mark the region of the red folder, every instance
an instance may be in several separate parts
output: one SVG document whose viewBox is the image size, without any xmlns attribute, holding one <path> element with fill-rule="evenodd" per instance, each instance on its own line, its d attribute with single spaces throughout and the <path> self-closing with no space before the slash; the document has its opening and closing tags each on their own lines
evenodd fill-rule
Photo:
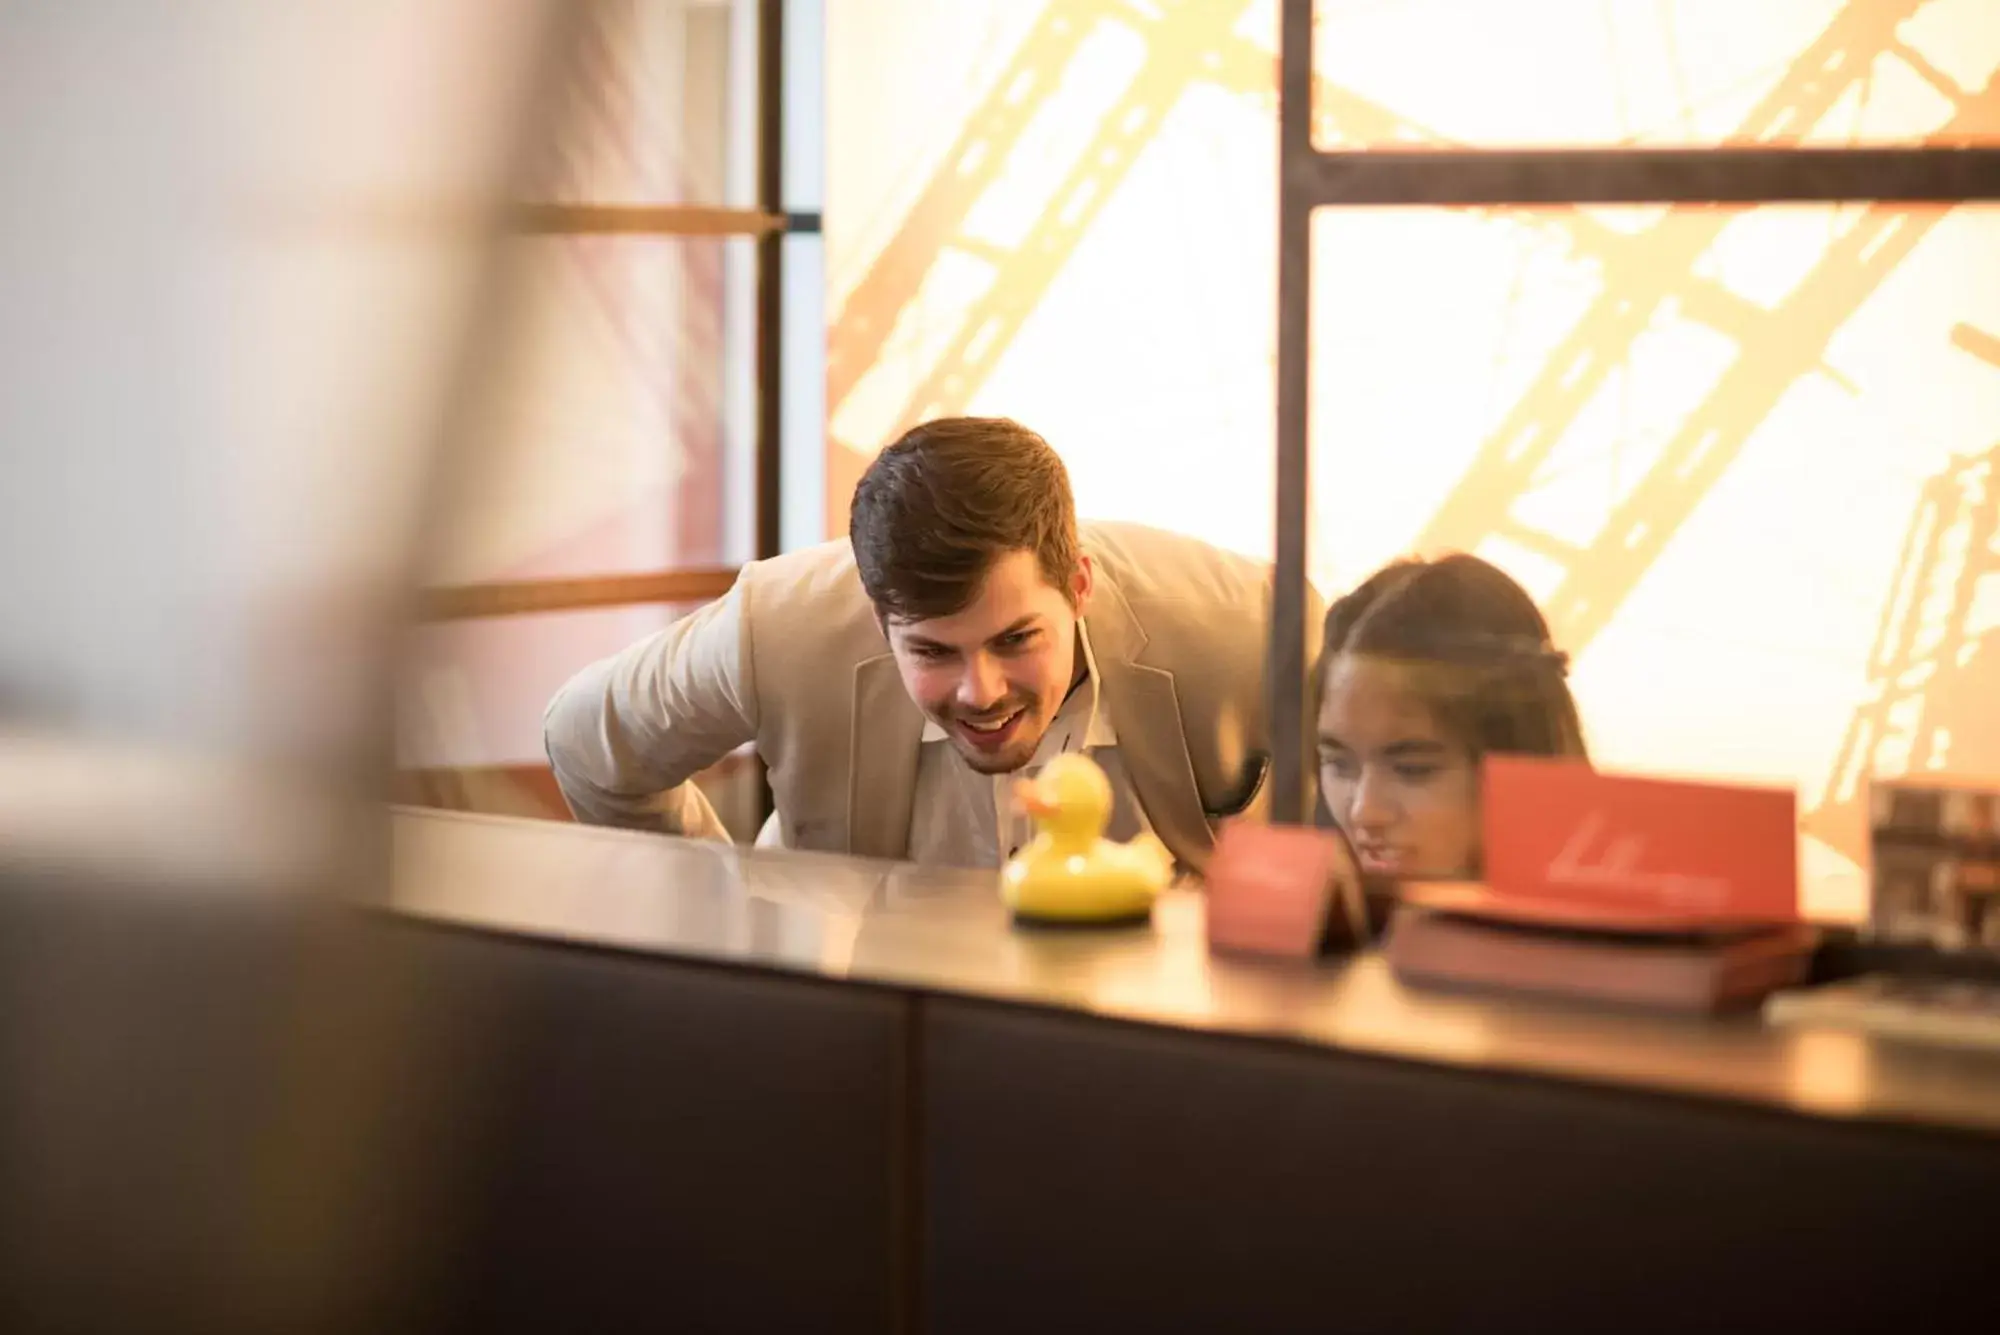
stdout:
<svg viewBox="0 0 2000 1335">
<path fill-rule="evenodd" d="M 1607 775 L 1575 762 L 1495 756 L 1487 758 L 1483 778 L 1484 884 L 1408 885 L 1405 900 L 1425 907 L 1492 918 L 1637 932 L 1680 931 L 1797 921 L 1797 804 L 1791 791 Z"/>
<path fill-rule="evenodd" d="M 1341 876 L 1355 877 L 1354 865 L 1337 834 L 1312 828 L 1271 826 L 1235 821 L 1223 827 L 1207 871 L 1207 934 L 1211 949 L 1303 959 L 1312 958 L 1320 946 Z"/>
</svg>

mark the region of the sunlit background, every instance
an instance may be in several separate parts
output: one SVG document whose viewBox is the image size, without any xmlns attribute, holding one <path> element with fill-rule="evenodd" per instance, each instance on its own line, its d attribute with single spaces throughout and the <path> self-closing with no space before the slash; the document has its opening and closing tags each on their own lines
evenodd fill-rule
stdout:
<svg viewBox="0 0 2000 1335">
<path fill-rule="evenodd" d="M 1647 1179 L 1666 1238 L 1700 1242 L 1706 1203 L 1735 1191 L 1798 1275 L 1886 1234 L 1798 1229 L 1832 1181 L 1893 1201 L 1890 1234 L 1916 1218 L 1891 1138 L 1856 1124 L 1785 1139 L 1763 1111 L 1734 1150 L 1719 1107 L 1629 1109 L 1594 1090 L 1555 1104 L 1523 1074 L 1619 1083 L 1872 1120 L 1991 1126 L 1991 1081 L 1951 1058 L 1828 1030 L 1765 1034 L 1425 996 L 1376 958 L 1333 972 L 1210 958 L 1200 900 L 1169 896 L 1151 932 L 1100 941 L 1006 931 L 979 883 L 661 841 L 385 809 L 383 795 L 458 810 L 564 817 L 541 747 L 542 706 L 571 672 L 721 594 L 752 557 L 839 536 L 853 479 L 896 433 L 937 413 L 1006 413 L 1047 434 L 1071 465 L 1085 513 L 1162 524 L 1262 557 L 1273 546 L 1274 7 L 1236 0 L 217 0 L 190 7 L 68 3 L 0 7 L 0 875 L 9 892 L 0 944 L 0 1326 L 143 1329 L 603 1328 L 613 1308 L 651 1325 L 695 1288 L 828 1314 L 896 1290 L 921 1325 L 947 1243 L 990 1265 L 994 1192 L 935 1167 L 996 1162 L 952 1107 L 996 1108 L 1020 1163 L 1124 1164 L 1076 1137 L 1138 1124 L 1089 1106 L 1017 1135 L 1023 1069 L 1059 1095 L 1118 1048 L 1080 1047 L 1018 1008 L 906 994 L 934 987 L 1149 1022 L 1111 1039 L 1169 1062 L 1131 1088 L 1192 1087 L 1169 1028 L 1234 1028 L 1397 1058 L 1354 1086 L 1386 1127 L 1425 1062 L 1505 1068 L 1505 1080 L 1449 1075 L 1451 1107 L 1490 1086 L 1493 1173 L 1458 1182 L 1475 1278 L 1511 1283 L 1478 1230 L 1511 1210 L 1510 1166 L 1536 1106 L 1580 1110 L 1716 1170 Z M 1856 915 L 1868 775 L 2000 776 L 2000 211 L 1839 207 L 1323 211 L 1314 227 L 1312 578 L 1333 595 L 1397 553 L 1471 548 L 1535 590 L 1569 651 L 1597 755 L 1616 768 L 1783 783 L 1800 791 L 1810 910 Z M 1316 130 L 1331 147 L 2000 141 L 2000 4 L 1966 0 L 1357 0 L 1321 5 Z M 1326 1159 L 1336 1208 L 1356 1182 L 1385 1201 L 1437 1162 L 1423 1117 Z M 760 815 L 755 758 L 739 752 L 699 779 L 738 835 Z M 1196 1162 L 1250 1091 L 1132 1162 Z M 1306 1054 L 1233 1050 L 1203 1034 L 1188 1045 L 1262 1081 Z M 1947 1195 L 1986 1169 L 1936 1136 L 1919 1146 Z M 368 899 L 390 893 L 404 914 L 320 913 L 311 891 Z M 1966 1240 L 1909 1226 L 1895 1244 L 1929 1264 Z M 1597 1218 L 1587 1172 L 1547 1221 Z M 1279 1178 L 1226 1155 L 1206 1186 Z M 805 1199 L 841 1221 L 772 1232 Z M 1651 1273 L 1603 1249 L 1590 1262 L 1612 1281 Z M 1051 1251 L 1028 1192 L 1026 1256 Z M 972 1234 L 932 1228 L 956 1193 Z M 1305 1249 L 1304 1292 L 1319 1301 L 1324 1257 Z M 630 955 L 697 944 L 694 967 Z M 1411 1272 L 1436 1274 L 1424 1221 Z M 1328 1150 L 1308 1117 L 1297 1160 Z M 1298 1193 L 1263 1212 L 1290 1228 Z"/>
<path fill-rule="evenodd" d="M 1551 613 L 1601 761 L 1624 769 L 1784 783 L 1800 790 L 1809 906 L 1858 913 L 1864 777 L 1916 768 L 2000 775 L 1994 533 L 2000 438 L 2000 214 L 1988 207 L 1837 206 L 1321 211 L 1313 229 L 1311 578 L 1333 596 L 1399 553 L 1473 549 L 1515 573 Z M 828 6 L 791 55 L 787 125 L 787 209 L 823 210 L 824 241 L 786 236 L 785 546 L 842 534 L 851 484 L 876 450 L 920 419 L 961 412 L 1013 415 L 1048 436 L 1070 464 L 1084 514 L 1161 524 L 1262 557 L 1272 550 L 1276 7 L 1242 0 L 868 0 Z M 2000 11 L 1986 0 L 1514 0 L 1322 0 L 1316 19 L 1315 134 L 1327 148 L 2000 142 Z M 532 315 L 508 345 L 477 468 L 426 573 L 433 586 L 730 570 L 755 554 L 756 242 L 743 236 L 539 236 L 514 241 Z M 756 6 L 719 0 L 624 0 L 597 6 L 538 197 L 575 202 L 748 206 L 755 198 Z M 431 798 L 560 814 L 541 767 L 540 707 L 570 672 L 711 597 L 697 582 L 671 600 L 444 620 L 420 632 L 409 663 L 400 757 Z M 437 789 L 505 778 L 483 795 Z"/>
<path fill-rule="evenodd" d="M 1993 452 L 2000 441 L 2000 220 L 1991 209 L 1832 207 L 1321 211 L 1314 227 L 1312 579 L 1333 595 L 1400 553 L 1468 548 L 1499 562 L 1540 597 L 1568 651 L 1595 751 L 1615 767 L 1793 783 L 1801 792 L 1809 902 L 1822 910 L 1859 911 L 1859 777 L 1914 766 L 2000 774 L 1995 624 Z M 941 412 L 1007 413 L 1045 432 L 1070 462 L 1085 513 L 1155 522 L 1257 554 L 1271 551 L 1275 233 L 1274 6 L 1267 4 L 956 3 L 882 0 L 835 10 L 828 54 L 829 525 L 869 454 L 913 421 Z M 1704 0 L 1537 0 L 1500 6 L 1457 0 L 1321 2 L 1316 27 L 1316 135 L 1322 147 L 2000 141 L 2000 12 L 1979 0 L 1782 0 L 1749 6 Z"/>
</svg>

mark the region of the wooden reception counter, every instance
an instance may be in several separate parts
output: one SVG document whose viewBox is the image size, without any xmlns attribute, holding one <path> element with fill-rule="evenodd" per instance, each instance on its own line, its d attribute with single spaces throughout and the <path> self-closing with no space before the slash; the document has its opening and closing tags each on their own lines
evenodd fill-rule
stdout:
<svg viewBox="0 0 2000 1335">
<path fill-rule="evenodd" d="M 1700 1022 L 1493 996 L 1475 997 L 1404 989 L 1374 953 L 1304 967 L 1209 955 L 1199 892 L 1177 889 L 1161 903 L 1150 930 L 1034 931 L 1010 926 L 990 875 L 811 854 L 761 851 L 573 826 L 411 810 L 396 817 L 397 908 L 445 923 L 673 958 L 743 966 L 948 997 L 976 998 L 1189 1031 L 1279 1040 L 1349 1053 L 1717 1099 L 1811 1115 L 1909 1122 L 2000 1133 L 2000 1056 L 1877 1042 L 1847 1030 L 1772 1029 L 1751 1018 Z"/>
<path fill-rule="evenodd" d="M 986 876 L 462 815 L 404 812 L 395 817 L 396 919 L 403 931 L 528 961 L 545 1009 L 519 1021 L 541 1035 L 547 1171 L 530 1190 L 545 1221 L 570 1212 L 537 1256 L 573 1248 L 575 1297 L 606 1321 L 672 1257 L 706 1278 L 680 1287 L 690 1322 L 805 1322 L 819 1327 L 1013 1331 L 1044 1322 L 1105 1328 L 1686 1329 L 1691 1323 L 1865 1329 L 1985 1299 L 1985 1215 L 2000 1198 L 2000 1057 L 1885 1043 L 1842 1031 L 1770 1030 L 1753 1019 L 1699 1022 L 1402 989 L 1373 955 L 1308 968 L 1210 957 L 1197 893 L 1170 894 L 1149 930 L 1026 932 L 1010 927 Z M 606 1260 L 628 1229 L 654 1240 L 630 1273 Z"/>
</svg>

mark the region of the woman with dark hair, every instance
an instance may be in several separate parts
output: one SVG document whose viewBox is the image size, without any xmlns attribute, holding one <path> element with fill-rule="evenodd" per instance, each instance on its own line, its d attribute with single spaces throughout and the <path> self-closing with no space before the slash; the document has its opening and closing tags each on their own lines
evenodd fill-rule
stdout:
<svg viewBox="0 0 2000 1335">
<path fill-rule="evenodd" d="M 1548 624 L 1530 596 L 1504 572 L 1477 557 L 1458 553 L 1432 561 L 1404 560 L 1385 567 L 1329 609 L 1321 658 L 1318 726 L 1322 797 L 1369 872 L 1408 878 L 1446 879 L 1476 876 L 1480 868 L 1479 770 L 1484 754 L 1504 753 L 1588 759 L 1578 713 L 1567 683 L 1567 658 L 1551 644 Z"/>
</svg>

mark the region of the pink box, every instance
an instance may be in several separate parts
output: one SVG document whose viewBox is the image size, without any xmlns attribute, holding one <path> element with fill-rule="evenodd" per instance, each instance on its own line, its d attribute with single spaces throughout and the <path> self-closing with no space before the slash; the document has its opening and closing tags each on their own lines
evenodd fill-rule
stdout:
<svg viewBox="0 0 2000 1335">
<path fill-rule="evenodd" d="M 1211 949 L 1310 959 L 1318 952 L 1337 877 L 1353 868 L 1337 835 L 1312 828 L 1270 826 L 1239 821 L 1223 827 L 1206 873 L 1208 936 Z"/>
</svg>

